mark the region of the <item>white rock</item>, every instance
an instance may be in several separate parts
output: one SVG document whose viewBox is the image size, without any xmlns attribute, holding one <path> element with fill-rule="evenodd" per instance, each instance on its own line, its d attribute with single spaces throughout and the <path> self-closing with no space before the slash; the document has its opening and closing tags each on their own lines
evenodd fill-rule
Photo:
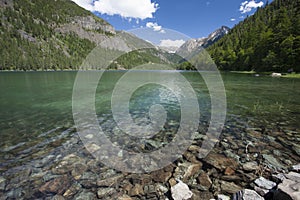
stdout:
<svg viewBox="0 0 300 200">
<path fill-rule="evenodd" d="M 285 174 L 285 177 L 293 181 L 300 183 L 300 174 L 295 172 L 290 172 L 287 174 Z"/>
<path fill-rule="evenodd" d="M 281 77 L 283 75 L 280 73 L 272 73 L 271 76 L 274 77 Z"/>
<path fill-rule="evenodd" d="M 269 189 L 267 190 L 271 189 L 276 186 L 276 183 L 266 179 L 263 177 L 261 177 L 257 179 L 256 178 L 255 183 L 256 185 L 264 189 Z"/>
<path fill-rule="evenodd" d="M 258 194 L 258 193 L 253 190 L 247 189 L 243 189 L 245 190 L 240 191 L 233 196 L 233 200 L 263 200 L 265 199 Z"/>
<path fill-rule="evenodd" d="M 171 193 L 174 200 L 187 200 L 192 197 L 193 194 L 189 189 L 188 185 L 187 185 L 181 181 L 180 180 L 177 184 L 172 187 L 171 188 Z"/>
<path fill-rule="evenodd" d="M 218 200 L 230 200 L 230 197 L 222 194 L 220 194 L 216 197 L 218 197 Z"/>
<path fill-rule="evenodd" d="M 296 171 L 300 171 L 300 163 L 296 165 L 294 165 L 292 166 L 292 170 Z"/>
<path fill-rule="evenodd" d="M 300 183 L 297 182 L 292 180 L 286 179 L 284 180 L 283 181 L 283 182 L 278 185 L 278 189 L 279 189 L 291 196 L 293 200 L 300 200 Z"/>
</svg>

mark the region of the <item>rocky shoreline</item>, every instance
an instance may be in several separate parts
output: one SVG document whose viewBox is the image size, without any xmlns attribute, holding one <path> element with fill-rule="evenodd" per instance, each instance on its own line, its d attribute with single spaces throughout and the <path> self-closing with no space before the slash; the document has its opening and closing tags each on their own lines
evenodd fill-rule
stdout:
<svg viewBox="0 0 300 200">
<path fill-rule="evenodd" d="M 45 141 L 25 149 L 20 145 L 9 148 L 1 154 L 0 177 L 0 199 L 47 199 L 52 200 L 75 199 L 113 199 L 126 200 L 149 199 L 194 199 L 219 199 L 223 200 L 230 199 L 263 199 L 276 193 L 277 189 L 283 190 L 293 199 L 300 199 L 300 176 L 299 172 L 300 164 L 300 133 L 298 129 L 290 130 L 279 128 L 275 129 L 236 127 L 225 126 L 224 130 L 219 141 L 213 150 L 203 159 L 197 158 L 204 135 L 199 133 L 194 142 L 183 155 L 172 164 L 160 170 L 145 174 L 133 174 L 120 172 L 107 167 L 95 159 L 84 147 L 74 128 L 69 129 L 61 134 L 49 138 Z"/>
</svg>

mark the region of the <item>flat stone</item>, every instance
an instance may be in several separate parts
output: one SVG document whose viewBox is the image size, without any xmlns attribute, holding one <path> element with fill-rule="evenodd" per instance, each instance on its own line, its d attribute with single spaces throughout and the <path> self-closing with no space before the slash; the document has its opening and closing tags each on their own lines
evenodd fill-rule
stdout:
<svg viewBox="0 0 300 200">
<path fill-rule="evenodd" d="M 293 181 L 294 180 L 284 179 L 286 180 L 282 180 L 284 181 L 278 185 L 278 189 L 279 189 L 291 196 L 293 199 L 294 200 L 300 200 L 300 186 L 299 182 Z"/>
<path fill-rule="evenodd" d="M 111 187 L 116 185 L 120 180 L 124 178 L 124 176 L 122 175 L 119 175 L 105 179 L 99 180 L 98 178 L 97 182 L 97 186 L 102 187 Z"/>
<path fill-rule="evenodd" d="M 209 190 L 210 186 L 211 188 L 212 182 L 210 178 L 207 173 L 204 172 L 200 174 L 197 179 L 199 183 L 200 189 L 204 191 L 205 191 Z"/>
<path fill-rule="evenodd" d="M 211 153 L 205 158 L 204 157 L 204 161 L 216 168 L 220 170 L 224 170 L 228 167 L 230 167 L 234 170 L 236 170 L 238 166 L 237 162 L 233 159 L 231 158 L 227 158 L 221 154 Z"/>
<path fill-rule="evenodd" d="M 300 183 L 300 174 L 295 172 L 290 172 L 287 174 L 285 174 L 285 177 L 293 181 Z"/>
<path fill-rule="evenodd" d="M 258 163 L 254 161 L 250 162 L 247 162 L 242 165 L 243 169 L 246 171 L 256 171 L 259 167 L 258 168 Z"/>
<path fill-rule="evenodd" d="M 230 197 L 222 194 L 218 194 L 217 196 L 217 200 L 230 200 Z"/>
<path fill-rule="evenodd" d="M 228 193 L 229 194 L 233 194 L 241 190 L 242 190 L 242 188 L 234 183 L 232 182 L 220 181 L 221 186 L 221 190 L 224 192 Z"/>
<path fill-rule="evenodd" d="M 203 191 L 195 190 L 196 189 L 192 190 L 193 194 L 192 198 L 190 199 L 193 200 L 207 200 L 214 199 L 214 197 L 212 193 L 208 191 Z"/>
<path fill-rule="evenodd" d="M 144 195 L 144 191 L 142 185 L 138 184 L 135 184 L 133 188 L 130 190 L 129 195 L 132 196 L 139 196 Z"/>
<path fill-rule="evenodd" d="M 67 175 L 66 175 L 59 177 L 47 182 L 39 188 L 39 191 L 46 194 L 50 193 L 59 194 L 63 194 L 70 186 L 70 181 Z"/>
<path fill-rule="evenodd" d="M 248 189 L 243 189 L 245 190 L 240 191 L 235 194 L 234 194 L 232 199 L 235 200 L 264 200 L 264 198 L 262 197 L 256 192 L 252 190 Z"/>
<path fill-rule="evenodd" d="M 186 200 L 190 199 L 193 195 L 193 194 L 190 190 L 188 186 L 189 185 L 187 185 L 181 181 L 179 181 L 175 186 L 171 187 L 171 192 L 173 200 Z"/>
<path fill-rule="evenodd" d="M 260 187 L 261 188 L 269 190 L 275 187 L 276 185 L 277 184 L 263 177 L 261 177 L 259 178 L 254 181 L 256 185 Z"/>
<path fill-rule="evenodd" d="M 275 157 L 271 155 L 265 154 L 262 155 L 269 167 L 275 169 L 273 168 L 280 170 L 282 169 L 286 169 L 285 165 L 284 167 L 281 163 L 279 163 Z"/>
<path fill-rule="evenodd" d="M 104 197 L 110 196 L 111 195 L 117 191 L 113 188 L 98 188 L 97 192 L 97 196 L 100 200 L 101 199 Z"/>
</svg>

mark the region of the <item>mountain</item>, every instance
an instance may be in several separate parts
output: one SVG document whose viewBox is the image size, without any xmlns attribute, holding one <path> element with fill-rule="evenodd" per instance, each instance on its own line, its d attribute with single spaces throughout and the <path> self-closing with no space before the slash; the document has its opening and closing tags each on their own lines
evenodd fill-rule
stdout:
<svg viewBox="0 0 300 200">
<path fill-rule="evenodd" d="M 142 57 L 144 63 L 158 62 L 159 63 L 171 63 L 165 54 L 157 49 L 151 44 L 131 34 L 121 31 L 116 31 L 109 23 L 90 12 L 83 9 L 70 0 L 57 0 L 53 1 L 43 0 L 0 0 L 0 68 L 2 70 L 46 70 L 50 69 L 54 70 L 63 69 L 78 69 L 86 57 L 95 47 L 99 48 L 103 48 L 103 52 L 118 52 L 118 55 L 127 54 L 118 58 L 119 64 L 116 65 L 112 64 L 111 68 L 132 68 L 130 66 L 137 57 Z M 136 49 L 144 49 L 149 49 L 138 52 Z M 121 62 L 126 66 L 119 66 Z M 132 53 L 127 53 L 131 51 L 135 51 Z"/>
<path fill-rule="evenodd" d="M 283 72 L 293 71 L 300 72 L 300 0 L 274 0 L 272 3 L 268 4 L 263 8 L 259 8 L 254 15 L 248 17 L 237 25 L 226 35 L 207 49 L 217 65 L 222 70 L 245 70 Z"/>
<path fill-rule="evenodd" d="M 205 38 L 193 39 L 189 40 L 182 45 L 179 49 L 177 49 L 176 53 L 181 56 L 189 54 L 195 51 L 200 48 L 206 48 L 216 42 L 230 31 L 230 28 L 226 27 L 227 26 L 222 26 L 222 27 L 218 29 Z"/>
</svg>

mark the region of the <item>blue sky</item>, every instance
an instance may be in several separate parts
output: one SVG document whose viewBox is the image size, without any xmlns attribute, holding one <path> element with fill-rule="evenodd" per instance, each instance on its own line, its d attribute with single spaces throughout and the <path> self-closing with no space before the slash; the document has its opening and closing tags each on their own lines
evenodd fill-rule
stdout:
<svg viewBox="0 0 300 200">
<path fill-rule="evenodd" d="M 252 14 L 256 11 L 257 7 L 261 7 L 265 5 L 267 0 L 190 0 L 186 1 L 172 0 L 72 0 L 77 4 L 86 9 L 91 11 L 111 24 L 118 30 L 129 30 L 144 27 L 150 28 L 156 32 L 164 33 L 166 29 L 171 29 L 184 34 L 192 38 L 199 38 L 208 36 L 209 34 L 223 25 L 227 26 L 231 28 L 236 24 L 247 16 Z"/>
</svg>

